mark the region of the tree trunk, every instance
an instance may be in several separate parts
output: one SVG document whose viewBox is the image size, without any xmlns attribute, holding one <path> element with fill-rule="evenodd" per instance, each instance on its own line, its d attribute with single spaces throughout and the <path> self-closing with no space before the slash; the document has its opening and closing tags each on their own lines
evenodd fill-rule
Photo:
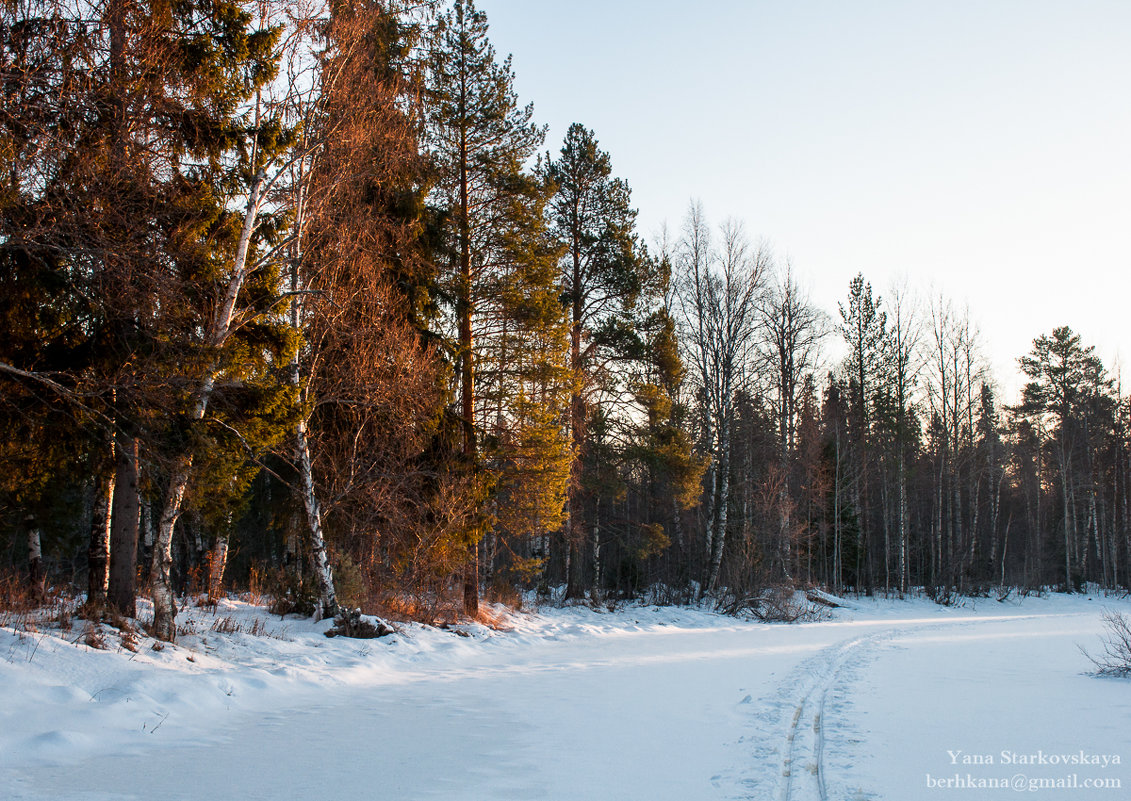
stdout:
<svg viewBox="0 0 1131 801">
<path fill-rule="evenodd" d="M 1065 593 L 1073 592 L 1073 585 L 1071 571 L 1073 540 L 1070 519 L 1071 511 L 1070 507 L 1067 458 L 1062 444 L 1061 449 L 1060 468 L 1063 511 L 1064 541 L 1065 549 Z"/>
<path fill-rule="evenodd" d="M 42 554 L 41 533 L 37 519 L 29 514 L 25 519 L 28 555 L 28 568 L 29 590 L 32 601 L 40 604 L 46 597 L 45 586 L 45 571 Z"/>
<path fill-rule="evenodd" d="M 572 570 L 567 573 L 566 599 L 580 597 L 584 594 L 582 547 L 585 538 L 584 527 L 584 512 L 582 494 L 582 462 L 586 415 L 583 397 L 576 385 L 570 396 L 569 421 L 573 457 L 568 497 L 567 534 L 570 543 L 571 563 Z M 578 248 L 576 243 L 573 250 L 573 301 L 571 305 L 570 354 L 570 367 L 575 378 L 581 373 L 581 303 L 579 284 L 581 278 Z"/>
<path fill-rule="evenodd" d="M 295 426 L 294 453 L 303 507 L 304 524 L 303 529 L 308 537 L 318 596 L 314 615 L 315 619 L 335 616 L 339 612 L 331 567 L 325 540 L 320 504 L 317 496 L 305 417 L 300 416 Z M 290 291 L 299 297 L 303 286 L 298 267 L 303 250 L 301 236 L 305 223 L 305 183 L 301 181 L 296 207 L 295 227 L 298 232 L 292 247 Z M 300 400 L 300 408 L 305 409 L 308 398 L 301 382 L 299 354 L 295 352 L 290 365 L 290 380 Z M 297 301 L 291 307 L 291 326 L 297 337 L 302 329 L 302 305 Z M 301 560 L 295 558 L 294 565 L 301 565 Z M 225 558 L 227 542 L 224 538 Z"/>
<path fill-rule="evenodd" d="M 899 527 L 899 589 L 901 596 L 907 593 L 909 583 L 908 556 L 909 514 L 907 492 L 906 465 L 901 442 L 900 447 L 898 483 Z"/>
<path fill-rule="evenodd" d="M 708 483 L 707 496 L 709 500 L 709 507 L 707 511 L 707 519 L 705 528 L 706 538 L 705 547 L 706 563 L 709 570 L 715 547 L 714 542 L 717 516 L 718 512 L 718 460 L 717 455 L 712 459 L 708 468 Z M 706 583 L 701 589 L 701 594 L 706 591 Z"/>
<path fill-rule="evenodd" d="M 1009 531 L 1012 521 L 1012 517 L 1008 517 L 1002 539 L 1000 569 L 1000 585 L 1005 588 L 1006 582 L 1006 563 L 1008 548 L 1008 541 Z"/>
<path fill-rule="evenodd" d="M 111 549 L 111 508 L 115 498 L 115 472 L 99 467 L 94 477 L 94 501 L 88 550 L 88 582 L 87 605 L 92 606 L 102 606 L 106 602 L 109 585 L 109 568 Z"/>
<path fill-rule="evenodd" d="M 578 539 L 573 533 L 573 521 L 576 516 L 571 508 L 567 514 L 566 546 L 566 561 L 565 565 L 566 579 L 566 586 L 565 601 L 583 597 L 584 593 L 583 580 L 583 562 L 582 553 Z"/>
<path fill-rule="evenodd" d="M 132 618 L 136 617 L 136 592 L 137 556 L 140 510 L 137 440 L 131 437 L 121 436 L 116 443 L 117 458 L 115 487 L 110 538 L 109 591 L 109 601 L 120 614 Z"/>
<path fill-rule="evenodd" d="M 312 560 L 319 597 L 315 612 L 315 618 L 332 617 L 338 613 L 338 606 L 331 567 L 324 537 L 320 505 L 315 492 L 309 446 L 307 438 L 305 421 L 300 420 L 296 427 L 296 455 L 300 474 L 301 492 L 306 519 L 306 527 L 309 534 Z"/>
<path fill-rule="evenodd" d="M 932 578 L 936 592 L 941 591 L 945 583 L 944 574 L 943 543 L 944 511 L 943 507 L 944 497 L 944 455 L 940 453 L 940 463 L 937 477 L 934 543 L 934 563 L 932 573 Z"/>
<path fill-rule="evenodd" d="M 600 542 L 599 509 L 599 498 L 594 509 L 594 517 L 592 531 L 592 549 L 594 564 L 594 576 L 593 589 L 595 593 L 600 593 L 602 585 L 601 540 Z"/>
<path fill-rule="evenodd" d="M 673 497 L 672 502 L 672 519 L 673 531 L 678 548 L 681 554 L 685 551 L 685 545 L 681 511 L 679 501 Z"/>
<path fill-rule="evenodd" d="M 478 471 L 474 421 L 475 401 L 475 368 L 473 355 L 474 341 L 472 326 L 474 307 L 472 294 L 471 233 L 469 186 L 470 148 L 466 127 L 461 125 L 459 133 L 458 157 L 459 167 L 458 185 L 459 266 L 459 280 L 457 306 L 459 345 L 461 358 L 459 382 L 460 386 L 460 406 L 463 429 L 462 451 L 469 470 Z M 469 561 L 464 571 L 463 603 L 465 614 L 470 617 L 477 617 L 479 609 L 479 552 L 478 531 L 472 546 Z M 467 100 L 461 95 L 461 103 Z"/>
<path fill-rule="evenodd" d="M 885 598 L 890 595 L 891 585 L 890 573 L 891 557 L 891 504 L 889 484 L 889 471 L 884 470 L 881 479 L 880 493 L 882 510 L 881 521 L 883 528 L 883 554 L 884 592 Z"/>
<path fill-rule="evenodd" d="M 731 438 L 729 420 L 725 419 L 720 427 L 720 461 L 718 475 L 718 493 L 716 521 L 716 528 L 713 538 L 713 549 L 706 589 L 707 594 L 713 593 L 717 587 L 725 543 L 727 530 Z"/>
<path fill-rule="evenodd" d="M 229 536 L 226 531 L 217 536 L 215 544 L 209 556 L 208 564 L 209 570 L 208 598 L 210 603 L 216 603 L 222 596 L 223 581 L 229 549 Z"/>
<path fill-rule="evenodd" d="M 154 546 L 150 578 L 154 609 L 153 636 L 171 642 L 175 637 L 175 620 L 176 611 L 171 580 L 173 534 L 191 475 L 193 456 L 191 452 L 177 456 L 172 470 Z M 223 299 L 208 331 L 206 342 L 212 348 L 221 349 L 231 334 L 237 300 L 248 275 L 248 255 L 263 197 L 265 175 L 261 170 L 253 181 L 231 272 Z M 188 417 L 190 424 L 198 423 L 204 417 L 214 389 L 219 369 L 215 363 L 207 368 L 194 394 Z"/>
<path fill-rule="evenodd" d="M 151 633 L 155 638 L 171 642 L 176 638 L 175 619 L 177 611 L 171 579 L 173 560 L 172 546 L 175 527 L 181 511 L 185 491 L 189 482 L 193 460 L 191 453 L 179 458 L 172 473 L 155 538 L 150 576 L 151 594 L 154 610 L 154 616 Z"/>
<path fill-rule="evenodd" d="M 833 579 L 832 583 L 834 590 L 837 594 L 841 593 L 843 573 L 842 560 L 841 499 L 841 444 L 840 431 L 838 422 L 835 441 L 834 474 L 834 512 L 833 527 L 834 541 L 832 565 L 833 571 Z"/>
</svg>

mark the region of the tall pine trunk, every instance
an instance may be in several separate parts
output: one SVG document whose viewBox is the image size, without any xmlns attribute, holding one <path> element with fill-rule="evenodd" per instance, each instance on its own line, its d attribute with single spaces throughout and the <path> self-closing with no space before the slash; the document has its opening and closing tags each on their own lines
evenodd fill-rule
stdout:
<svg viewBox="0 0 1131 801">
<path fill-rule="evenodd" d="M 582 492 L 582 449 L 584 442 L 585 414 L 584 401 L 576 385 L 570 397 L 570 429 L 573 458 L 568 496 L 567 533 L 570 555 L 570 568 L 567 572 L 566 599 L 582 597 L 584 592 L 582 546 L 584 539 L 584 514 Z M 575 377 L 579 374 L 581 366 L 581 294 L 575 290 L 571 311 L 571 322 L 570 365 Z M 580 280 L 580 263 L 575 246 L 573 262 L 573 287 L 577 287 Z"/>
<path fill-rule="evenodd" d="M 466 129 L 461 127 L 459 150 L 459 298 L 458 303 L 459 343 L 461 356 L 460 387 L 460 406 L 463 425 L 463 453 L 469 470 L 478 471 L 474 420 L 475 402 L 475 381 L 473 353 L 474 341 L 472 326 L 473 313 L 469 182 L 468 163 L 470 157 Z M 464 572 L 463 605 L 465 614 L 470 617 L 478 616 L 479 609 L 479 534 L 476 530 L 470 549 L 469 560 Z M 460 102 L 466 103 L 466 90 Z"/>
</svg>

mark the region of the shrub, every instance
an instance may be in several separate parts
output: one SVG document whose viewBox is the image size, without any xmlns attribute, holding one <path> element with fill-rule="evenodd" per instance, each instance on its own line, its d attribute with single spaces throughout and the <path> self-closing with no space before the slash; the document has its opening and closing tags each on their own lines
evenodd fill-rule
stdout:
<svg viewBox="0 0 1131 801">
<path fill-rule="evenodd" d="M 830 610 L 821 605 L 809 602 L 803 594 L 786 585 L 767 588 L 753 596 L 739 597 L 721 606 L 723 612 L 734 615 L 748 614 L 763 622 L 779 622 L 786 623 L 823 621 L 830 617 Z"/>
<path fill-rule="evenodd" d="M 1096 666 L 1095 675 L 1101 676 L 1125 677 L 1131 674 L 1131 620 L 1121 613 L 1108 610 L 1103 613 L 1102 618 L 1108 631 L 1102 637 L 1103 651 L 1095 656 L 1081 646 L 1080 651 Z"/>
</svg>

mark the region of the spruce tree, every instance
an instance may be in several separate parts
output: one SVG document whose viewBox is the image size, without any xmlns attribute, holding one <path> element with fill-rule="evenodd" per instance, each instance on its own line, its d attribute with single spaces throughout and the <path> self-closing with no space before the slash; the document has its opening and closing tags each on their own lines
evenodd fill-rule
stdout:
<svg viewBox="0 0 1131 801">
<path fill-rule="evenodd" d="M 175 608 L 171 578 L 173 533 L 194 478 L 201 489 L 209 484 L 195 460 L 223 443 L 239 450 L 248 445 L 247 428 L 260 415 L 284 411 L 287 389 L 270 376 L 269 365 L 283 361 L 290 343 L 277 312 L 281 290 L 280 261 L 271 257 L 280 235 L 279 217 L 272 212 L 269 194 L 284 174 L 279 157 L 293 143 L 277 109 L 263 102 L 262 87 L 274 74 L 279 29 L 259 26 L 241 2 L 209 2 L 206 14 L 190 4 L 152 10 L 149 33 L 159 44 L 159 56 L 150 66 L 161 76 L 164 95 L 149 102 L 174 101 L 186 126 L 170 146 L 175 172 L 168 185 L 192 189 L 174 205 L 180 215 L 164 256 L 171 282 L 157 320 L 166 331 L 167 376 L 178 389 L 169 402 L 169 424 L 160 441 L 149 446 L 163 455 L 163 499 L 160 505 L 150 578 L 154 608 L 153 634 L 163 639 L 173 640 Z M 263 447 L 275 436 L 275 426 L 265 426 Z"/>
<path fill-rule="evenodd" d="M 60 533 L 50 524 L 57 511 L 75 519 L 82 516 L 81 503 L 66 508 L 60 483 L 83 486 L 92 437 L 105 441 L 105 407 L 84 381 L 96 335 L 97 306 L 91 302 L 90 262 L 81 260 L 82 247 L 68 234 L 78 226 L 81 197 L 69 177 L 76 159 L 90 152 L 83 139 L 96 115 L 90 83 L 98 67 L 97 29 L 92 18 L 47 0 L 0 6 L 0 73 L 4 98 L 0 105 L 0 298 L 0 422 L 7 433 L 0 447 L 0 524 L 11 531 L 26 533 L 33 592 L 42 584 L 45 546 L 50 551 Z"/>
<path fill-rule="evenodd" d="M 138 437 L 157 478 L 192 448 L 190 427 L 175 424 L 180 391 L 197 380 L 202 363 L 221 363 L 213 343 L 193 342 L 203 327 L 197 314 L 227 305 L 209 292 L 217 270 L 239 238 L 227 199 L 240 174 L 239 145 L 249 145 L 249 121 L 237 118 L 251 91 L 267 78 L 274 32 L 250 30 L 250 17 L 237 3 L 110 2 L 100 6 L 25 6 L 23 19 L 10 19 L 17 7 L 5 5 L 5 53 L 23 64 L 3 74 L 12 78 L 3 123 L 13 163 L 4 197 L 14 213 L 5 215 L 3 261 L 19 268 L 13 271 L 39 321 L 15 342 L 51 344 L 54 365 L 30 351 L 5 353 L 6 374 L 66 405 L 82 442 L 77 450 L 99 489 L 90 552 L 92 601 L 107 590 L 106 520 L 112 482 L 121 495 L 136 486 L 136 459 L 120 458 L 115 481 L 115 450 L 130 454 Z M 266 331 L 249 320 L 242 336 L 246 354 L 262 350 Z M 246 283 L 258 304 L 268 303 L 270 276 L 265 273 Z M 128 509 L 110 526 L 111 538 L 132 544 Z M 115 572 L 112 548 L 110 575 L 133 576 L 133 561 Z"/>
</svg>

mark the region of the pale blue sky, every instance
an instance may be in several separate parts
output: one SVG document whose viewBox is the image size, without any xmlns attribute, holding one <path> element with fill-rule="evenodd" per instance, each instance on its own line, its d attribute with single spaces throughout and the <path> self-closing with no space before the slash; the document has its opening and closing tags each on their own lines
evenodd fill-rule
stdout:
<svg viewBox="0 0 1131 801">
<path fill-rule="evenodd" d="M 1015 363 L 1036 336 L 1068 323 L 1111 365 L 1131 359 L 1131 324 L 1126 317 L 1131 287 L 1131 1 L 1012 0 L 711 2 L 637 2 L 481 0 L 499 54 L 512 53 L 522 102 L 534 101 L 536 118 L 550 126 L 547 147 L 556 153 L 567 125 L 576 120 L 592 128 L 631 187 L 646 239 L 665 221 L 677 232 L 690 199 L 699 198 L 710 219 L 741 218 L 753 238 L 767 238 L 779 257 L 788 257 L 816 301 L 832 315 L 858 270 L 882 293 L 901 276 L 923 294 L 941 291 L 959 305 L 968 304 L 998 379 L 1010 393 L 1019 385 Z"/>
</svg>

